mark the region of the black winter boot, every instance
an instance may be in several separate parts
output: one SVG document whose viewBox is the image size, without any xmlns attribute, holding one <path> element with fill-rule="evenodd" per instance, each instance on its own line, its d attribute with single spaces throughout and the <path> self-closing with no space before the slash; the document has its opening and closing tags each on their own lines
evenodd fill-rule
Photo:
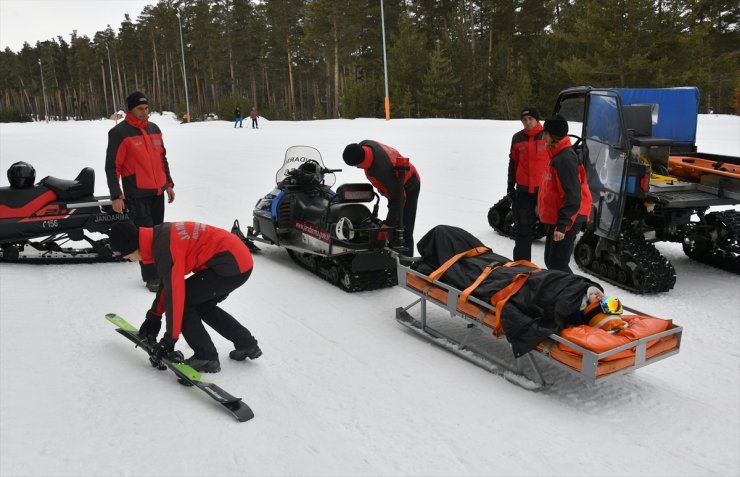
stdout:
<svg viewBox="0 0 740 477">
<path fill-rule="evenodd" d="M 221 371 L 219 359 L 211 360 L 197 359 L 195 356 L 193 356 L 185 360 L 185 364 L 190 366 L 197 371 L 207 373 L 216 373 Z"/>
<path fill-rule="evenodd" d="M 242 361 L 248 358 L 252 360 L 259 358 L 262 354 L 261 348 L 256 344 L 249 348 L 241 349 L 237 349 L 230 352 L 229 355 L 230 358 L 237 361 Z"/>
</svg>

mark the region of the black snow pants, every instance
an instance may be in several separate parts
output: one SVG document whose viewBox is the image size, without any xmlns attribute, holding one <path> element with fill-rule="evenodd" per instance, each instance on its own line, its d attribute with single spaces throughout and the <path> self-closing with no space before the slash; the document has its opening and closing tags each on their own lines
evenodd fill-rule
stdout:
<svg viewBox="0 0 740 477">
<path fill-rule="evenodd" d="M 414 177 L 405 185 L 405 201 L 403 211 L 404 241 L 404 247 L 409 256 L 415 256 L 415 245 L 413 235 L 414 231 L 418 200 L 420 189 L 420 181 Z"/>
<path fill-rule="evenodd" d="M 575 241 L 585 219 L 581 217 L 579 217 L 569 231 L 565 232 L 565 237 L 561 240 L 557 242 L 553 240 L 553 234 L 555 230 L 555 225 L 546 225 L 546 232 L 545 255 L 544 258 L 547 269 L 552 270 L 560 270 L 565 272 L 572 273 L 569 263 L 574 250 Z"/>
<path fill-rule="evenodd" d="M 125 198 L 125 204 L 130 218 L 137 227 L 144 227 L 151 228 L 164 222 L 165 210 L 164 192 L 162 195 L 137 198 Z M 155 264 L 145 264 L 139 261 L 140 265 L 142 278 L 145 282 L 158 277 L 156 266 Z"/>
<path fill-rule="evenodd" d="M 196 359 L 213 360 L 218 359 L 218 353 L 203 323 L 208 325 L 219 334 L 233 343 L 236 349 L 245 349 L 256 345 L 257 341 L 246 327 L 239 323 L 235 318 L 218 306 L 234 290 L 238 288 L 247 281 L 251 273 L 251 269 L 245 273 L 234 276 L 221 276 L 210 270 L 200 271 L 187 278 L 185 282 L 185 300 L 182 325 L 182 334 L 188 344 L 193 349 Z"/>
<path fill-rule="evenodd" d="M 538 198 L 537 193 L 530 193 L 525 189 L 517 189 L 515 198 L 513 202 L 513 213 L 516 226 L 515 241 L 513 256 L 513 261 L 524 260 L 531 261 L 531 249 L 534 233 L 534 225 L 536 221 L 536 210 Z"/>
</svg>

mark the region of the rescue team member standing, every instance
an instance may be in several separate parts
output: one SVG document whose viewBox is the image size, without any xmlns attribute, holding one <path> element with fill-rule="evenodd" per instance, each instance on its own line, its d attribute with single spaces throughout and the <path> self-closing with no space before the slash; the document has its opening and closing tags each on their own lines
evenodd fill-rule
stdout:
<svg viewBox="0 0 740 477">
<path fill-rule="evenodd" d="M 148 121 L 149 111 L 148 100 L 144 94 L 138 91 L 129 95 L 126 99 L 128 111 L 124 120 L 109 131 L 105 170 L 113 209 L 116 213 L 123 213 L 124 205 L 135 225 L 139 227 L 153 227 L 163 222 L 165 209 L 163 190 L 167 195 L 169 204 L 175 200 L 174 185 L 170 173 L 161 131 L 157 125 Z M 150 291 L 157 292 L 162 285 L 153 265 L 141 264 L 141 276 Z M 123 190 L 119 184 L 120 179 Z"/>
<path fill-rule="evenodd" d="M 220 368 L 218 353 L 203 323 L 207 324 L 219 334 L 233 343 L 235 348 L 229 355 L 232 360 L 258 359 L 262 352 L 252 334 L 231 315 L 218 306 L 229 294 L 247 281 L 252 271 L 253 260 L 248 248 L 237 236 L 223 229 L 195 222 L 163 223 L 153 228 L 145 227 L 136 228 L 131 222 L 120 222 L 113 225 L 111 232 L 111 246 L 128 260 L 153 264 L 164 283 L 139 330 L 139 336 L 155 344 L 152 354 L 152 364 L 159 363 L 162 357 L 181 360 L 181 354 L 175 352 L 174 347 L 181 333 L 195 354 L 184 361 L 199 372 L 219 372 Z M 166 332 L 162 339 L 156 344 L 163 313 L 166 313 Z"/>
<path fill-rule="evenodd" d="M 547 226 L 545 250 L 545 263 L 548 269 L 559 270 L 572 273 L 569 262 L 573 252 L 575 240 L 582 224 L 589 219 L 592 201 L 584 167 L 580 162 L 568 136 L 568 122 L 562 115 L 557 115 L 545 121 L 543 138 L 546 144 L 551 160 L 546 169 L 539 192 L 538 205 L 541 222 Z"/>
<path fill-rule="evenodd" d="M 512 199 L 513 215 L 516 223 L 515 242 L 513 253 L 513 260 L 531 260 L 531 246 L 533 239 L 539 188 L 546 167 L 550 159 L 543 138 L 543 129 L 540 123 L 540 113 L 536 108 L 528 106 L 522 109 L 520 116 L 524 128 L 512 136 L 509 158 L 507 193 Z"/>
<path fill-rule="evenodd" d="M 418 199 L 420 188 L 420 177 L 415 167 L 408 161 L 408 170 L 404 172 L 403 179 L 400 179 L 395 168 L 406 164 L 408 159 L 402 156 L 396 149 L 373 140 L 365 140 L 358 143 L 353 143 L 346 146 L 343 153 L 343 158 L 346 164 L 363 169 L 367 178 L 378 191 L 382 195 L 388 199 L 388 213 L 384 224 L 396 228 L 402 215 L 404 230 L 404 247 L 409 256 L 413 256 L 415 252 L 413 236 Z"/>
</svg>

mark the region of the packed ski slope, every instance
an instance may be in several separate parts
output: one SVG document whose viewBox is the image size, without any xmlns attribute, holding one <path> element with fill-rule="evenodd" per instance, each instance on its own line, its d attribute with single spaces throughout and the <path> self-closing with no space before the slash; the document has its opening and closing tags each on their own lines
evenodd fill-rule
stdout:
<svg viewBox="0 0 740 477">
<path fill-rule="evenodd" d="M 255 259 L 254 275 L 223 305 L 254 332 L 265 355 L 252 363 L 228 360 L 229 343 L 212 334 L 221 354 L 222 370 L 212 381 L 248 402 L 257 416 L 247 423 L 237 423 L 204 394 L 178 385 L 171 373 L 151 369 L 143 353 L 117 334 L 103 315 L 114 311 L 138 326 L 153 297 L 142 285 L 137 266 L 129 263 L 56 266 L 0 265 L 0 474 L 4 476 L 184 476 L 289 475 L 293 476 L 460 475 L 600 475 L 739 475 L 740 464 L 740 277 L 688 260 L 678 244 L 660 244 L 661 251 L 674 263 L 678 277 L 674 291 L 656 296 L 638 296 L 606 286 L 606 290 L 634 308 L 673 320 L 685 328 L 679 355 L 598 385 L 589 385 L 546 365 L 545 376 L 556 384 L 540 392 L 527 391 L 481 369 L 412 334 L 394 320 L 394 309 L 411 303 L 413 295 L 398 288 L 349 295 L 296 267 L 284 251 L 267 246 Z M 298 122 L 260 121 L 261 129 L 235 129 L 226 121 L 179 124 L 172 115 L 151 117 L 162 129 L 178 196 L 167 210 L 166 220 L 197 220 L 229 229 L 234 219 L 250 225 L 253 204 L 272 188 L 286 148 L 300 144 L 317 147 L 329 167 L 344 168 L 337 183 L 364 181 L 361 171 L 344 166 L 340 155 L 346 143 L 371 138 L 393 145 L 417 164 L 422 180 L 416 239 L 437 223 L 464 227 L 498 252 L 510 257 L 513 242 L 494 233 L 486 223 L 487 209 L 505 193 L 507 153 L 511 135 L 522 126 L 516 121 L 452 120 L 345 120 Z M 33 163 L 40 177 L 73 178 L 83 166 L 93 166 L 97 173 L 96 194 L 107 195 L 103 169 L 107 135 L 114 121 L 0 125 L 0 185 L 6 186 L 5 169 L 18 159 Z M 740 117 L 700 116 L 697 142 L 702 151 L 740 155 Z M 542 263 L 543 243 L 536 243 L 532 260 Z M 177 346 L 190 355 L 183 339 Z"/>
</svg>

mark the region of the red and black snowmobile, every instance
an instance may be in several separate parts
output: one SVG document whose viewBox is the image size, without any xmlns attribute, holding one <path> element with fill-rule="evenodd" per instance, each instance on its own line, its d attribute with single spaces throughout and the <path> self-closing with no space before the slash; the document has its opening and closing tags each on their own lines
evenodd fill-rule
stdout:
<svg viewBox="0 0 740 477">
<path fill-rule="evenodd" d="M 128 220 L 128 215 L 116 213 L 112 210 L 109 197 L 94 197 L 95 174 L 93 168 L 85 167 L 73 181 L 48 176 L 35 185 L 35 170 L 29 163 L 18 162 L 10 166 L 8 171 L 9 187 L 0 187 L 0 262 L 14 262 L 43 264 L 60 263 L 84 263 L 118 261 L 122 258 L 110 249 L 107 236 L 92 238 L 88 233 L 106 234 L 114 222 Z M 73 242 L 85 242 L 83 247 L 71 246 Z"/>
<path fill-rule="evenodd" d="M 277 172 L 275 189 L 258 201 L 253 211 L 253 225 L 248 228 L 246 236 L 240 231 L 237 220 L 232 231 L 241 237 L 252 250 L 258 250 L 254 241 L 283 247 L 295 262 L 319 276 L 349 292 L 387 287 L 397 284 L 396 261 L 391 243 L 398 241 L 397 229 L 383 227 L 377 216 L 379 197 L 370 183 L 343 184 L 335 190 L 330 189 L 336 181 L 334 173 L 341 170 L 326 168 L 317 149 L 306 146 L 293 146 L 287 150 L 283 165 Z M 372 212 L 365 204 L 375 201 Z"/>
</svg>

